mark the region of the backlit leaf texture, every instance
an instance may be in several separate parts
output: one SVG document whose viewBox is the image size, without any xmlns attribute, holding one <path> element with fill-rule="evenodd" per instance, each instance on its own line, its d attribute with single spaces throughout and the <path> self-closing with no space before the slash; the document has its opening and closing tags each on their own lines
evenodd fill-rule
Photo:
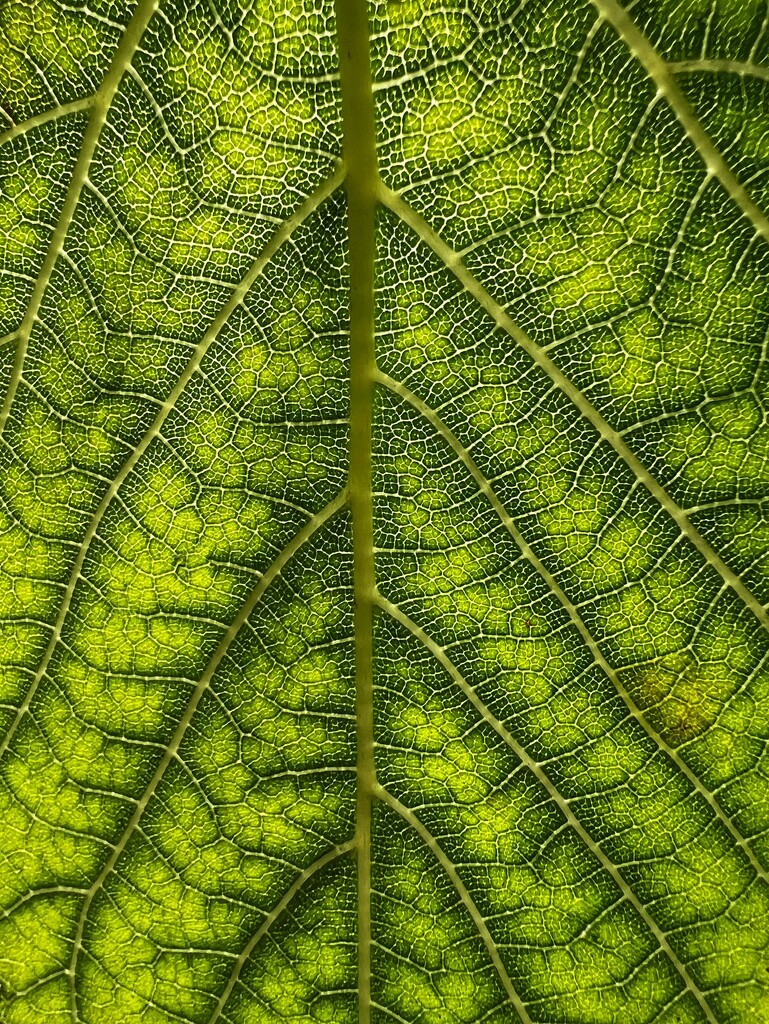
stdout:
<svg viewBox="0 0 769 1024">
<path fill-rule="evenodd" d="M 769 8 L 764 0 L 519 0 L 0 0 L 0 823 L 0 1021 L 4 1024 L 764 1024 L 769 1020 L 769 363 Z"/>
</svg>

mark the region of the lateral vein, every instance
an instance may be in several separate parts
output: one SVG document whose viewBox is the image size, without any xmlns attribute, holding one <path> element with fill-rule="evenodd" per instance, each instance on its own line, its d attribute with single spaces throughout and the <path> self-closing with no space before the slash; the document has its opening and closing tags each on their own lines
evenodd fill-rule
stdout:
<svg viewBox="0 0 769 1024">
<path fill-rule="evenodd" d="M 455 866 L 429 831 L 412 810 L 404 805 L 381 785 L 377 784 L 375 788 L 375 796 L 392 809 L 416 832 L 438 861 L 455 888 L 463 904 L 474 924 L 485 946 L 502 984 L 509 1001 L 519 1015 L 522 1024 L 533 1024 L 531 1019 L 520 996 L 515 989 L 502 960 L 497 946 L 483 917 L 461 879 Z"/>
<path fill-rule="evenodd" d="M 618 888 L 639 914 L 662 948 L 681 977 L 686 987 L 698 1002 L 709 1024 L 718 1024 L 714 1014 L 687 968 L 678 957 L 670 945 L 667 936 L 657 924 L 621 874 L 619 870 L 584 828 L 571 809 L 569 802 L 563 797 L 542 768 L 492 713 L 448 656 L 444 649 L 398 607 L 380 596 L 378 600 L 379 606 L 394 619 L 410 631 L 436 658 L 480 715 L 496 732 L 537 779 L 564 815 L 568 823 L 613 879 Z"/>
<path fill-rule="evenodd" d="M 56 264 L 63 250 L 64 242 L 74 217 L 109 110 L 122 79 L 135 55 L 147 27 L 161 0 L 140 0 L 118 46 L 101 86 L 89 102 L 91 112 L 67 192 L 40 271 L 36 280 L 25 315 L 16 335 L 17 345 L 15 362 L 0 416 L 0 435 L 4 430 L 23 372 L 29 341 Z"/>
<path fill-rule="evenodd" d="M 443 262 L 467 291 L 503 330 L 520 345 L 623 460 L 637 478 L 674 520 L 681 532 L 720 576 L 726 586 L 734 591 L 768 632 L 769 614 L 757 598 L 716 552 L 690 521 L 685 512 L 651 474 L 621 436 L 608 422 L 577 386 L 565 375 L 540 345 L 535 342 L 509 315 L 467 268 L 460 257 L 402 197 L 382 184 L 380 188 L 380 200 L 422 239 Z"/>
<path fill-rule="evenodd" d="M 4 132 L 0 133 L 0 146 L 42 125 L 78 112 L 90 109 L 95 102 L 96 94 L 94 94 L 45 111 L 35 115 L 25 121 L 15 125 Z"/>
<path fill-rule="evenodd" d="M 93 515 L 78 550 L 50 639 L 34 677 L 14 718 L 0 744 L 0 759 L 4 755 L 20 723 L 28 712 L 32 701 L 42 681 L 59 640 L 88 551 L 106 511 L 122 485 L 152 443 L 160 434 L 163 426 L 189 381 L 197 371 L 206 353 L 235 310 L 244 300 L 250 289 L 278 250 L 297 228 L 331 195 L 344 179 L 344 171 L 340 166 L 274 234 L 208 328 L 144 436 L 114 478 Z"/>
<path fill-rule="evenodd" d="M 231 973 L 207 1024 L 214 1024 L 218 1021 L 248 959 L 258 944 L 306 883 L 320 870 L 340 857 L 356 849 L 356 842 L 354 839 L 335 847 L 303 870 L 273 909 L 266 916 L 263 922 L 244 947 L 234 963 Z"/>
<path fill-rule="evenodd" d="M 754 77 L 769 81 L 769 67 L 752 63 L 725 59 L 692 59 L 666 63 L 668 70 L 674 74 L 702 71 L 715 73 L 724 72 L 736 74 L 743 76 Z"/>
<path fill-rule="evenodd" d="M 158 765 L 121 836 L 96 879 L 87 892 L 80 913 L 73 943 L 73 951 L 67 971 L 71 988 L 71 1016 L 73 1024 L 79 1024 L 76 984 L 77 963 L 83 946 L 82 942 L 89 911 L 95 897 L 103 887 L 138 826 L 152 797 L 156 792 L 170 764 L 176 757 L 191 721 L 203 697 L 208 690 L 215 673 L 241 629 L 265 592 L 301 547 L 347 503 L 348 496 L 345 488 L 322 510 L 310 519 L 268 567 L 222 638 L 199 679 Z"/>
<path fill-rule="evenodd" d="M 471 455 L 437 413 L 405 386 L 382 372 L 377 372 L 377 381 L 412 405 L 435 429 L 447 442 L 467 469 L 481 492 L 485 495 L 524 556 L 537 572 L 565 610 L 582 637 L 596 662 L 611 682 L 632 717 L 637 720 L 647 734 L 668 756 L 701 797 L 706 801 L 750 863 L 757 876 L 769 883 L 769 874 L 758 860 L 747 838 L 739 832 L 714 794 L 707 789 L 695 773 L 654 728 L 635 703 L 615 670 L 603 654 L 597 640 L 593 636 L 573 603 L 553 575 L 535 553 L 496 494 L 489 480 L 475 462 Z"/>
<path fill-rule="evenodd" d="M 769 219 L 756 203 L 728 165 L 724 157 L 703 126 L 694 109 L 676 81 L 673 66 L 666 63 L 643 32 L 634 22 L 627 11 L 615 0 L 592 0 L 596 8 L 624 42 L 652 80 L 683 128 L 711 175 L 717 179 L 746 218 L 751 221 L 757 233 L 769 242 Z"/>
</svg>

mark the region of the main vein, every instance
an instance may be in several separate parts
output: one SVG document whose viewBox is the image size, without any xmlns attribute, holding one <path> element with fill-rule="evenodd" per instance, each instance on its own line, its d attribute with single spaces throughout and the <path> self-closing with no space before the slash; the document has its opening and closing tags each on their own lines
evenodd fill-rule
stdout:
<svg viewBox="0 0 769 1024">
<path fill-rule="evenodd" d="M 355 614 L 357 764 L 356 834 L 358 867 L 359 1023 L 369 1024 L 371 1016 L 371 834 L 372 800 L 375 783 L 373 720 L 373 606 L 375 590 L 373 543 L 372 464 L 372 430 L 375 363 L 374 319 L 375 215 L 379 182 L 369 48 L 369 33 L 366 0 L 336 0 L 344 133 L 344 156 L 347 172 L 350 291 L 350 440 L 349 495 L 352 520 Z"/>
<path fill-rule="evenodd" d="M 63 205 L 41 268 L 35 283 L 23 321 L 16 334 L 17 350 L 12 374 L 0 416 L 0 434 L 4 429 L 23 373 L 29 341 L 56 264 L 63 250 L 64 242 L 75 214 L 109 110 L 122 79 L 135 55 L 148 24 L 161 0 L 140 0 L 118 46 L 101 86 L 89 104 L 91 113 Z"/>
</svg>

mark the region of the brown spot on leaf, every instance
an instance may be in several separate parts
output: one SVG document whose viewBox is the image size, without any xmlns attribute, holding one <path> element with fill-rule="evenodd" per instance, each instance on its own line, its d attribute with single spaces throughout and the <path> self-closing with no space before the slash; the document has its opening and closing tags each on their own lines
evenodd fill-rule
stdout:
<svg viewBox="0 0 769 1024">
<path fill-rule="evenodd" d="M 715 677 L 713 665 L 699 666 L 690 652 L 679 652 L 623 673 L 622 680 L 631 698 L 652 727 L 670 744 L 676 747 L 693 739 L 707 731 L 715 721 L 722 704 L 718 698 L 721 687 Z"/>
</svg>

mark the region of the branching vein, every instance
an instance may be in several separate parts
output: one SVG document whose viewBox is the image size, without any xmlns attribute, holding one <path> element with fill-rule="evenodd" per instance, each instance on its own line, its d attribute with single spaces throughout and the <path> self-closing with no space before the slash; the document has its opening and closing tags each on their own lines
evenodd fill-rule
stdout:
<svg viewBox="0 0 769 1024">
<path fill-rule="evenodd" d="M 165 423 L 187 385 L 199 368 L 205 355 L 233 313 L 244 300 L 249 291 L 277 251 L 300 225 L 333 193 L 343 180 L 344 172 L 340 166 L 333 176 L 321 185 L 272 237 L 228 300 L 223 306 L 198 344 L 180 376 L 144 436 L 114 478 L 91 519 L 76 556 L 52 633 L 35 675 L 13 720 L 0 744 L 0 758 L 5 753 L 20 723 L 26 714 L 45 674 L 62 632 L 76 586 L 81 574 L 87 553 L 108 508 L 127 478 L 142 458 L 152 442 L 159 437 Z"/>
<path fill-rule="evenodd" d="M 90 109 L 95 102 L 96 96 L 89 96 L 48 110 L 35 115 L 27 120 L 16 125 L 0 134 L 0 146 L 42 125 L 78 112 Z"/>
<path fill-rule="evenodd" d="M 111 874 L 131 838 L 135 833 L 152 797 L 156 792 L 171 762 L 176 758 L 184 737 L 201 700 L 209 688 L 216 671 L 242 628 L 267 589 L 302 546 L 347 503 L 347 491 L 342 491 L 336 498 L 310 520 L 295 536 L 271 564 L 249 596 L 221 640 L 199 680 L 190 698 L 152 778 L 143 793 L 124 831 L 85 897 L 78 920 L 68 972 L 71 988 L 71 1015 L 73 1024 L 79 1024 L 76 978 L 79 955 L 83 948 L 83 937 L 91 905 Z"/>
<path fill-rule="evenodd" d="M 314 875 L 326 866 L 346 854 L 355 851 L 357 842 L 353 839 L 332 849 L 301 872 L 282 898 L 271 911 L 237 957 L 227 982 L 211 1015 L 205 1024 L 217 1024 L 245 965 L 258 944 L 268 933 L 275 922 L 287 908 L 297 894 Z"/>
<path fill-rule="evenodd" d="M 615 0 L 592 0 L 599 12 L 625 42 L 635 57 L 642 65 L 665 99 L 704 162 L 709 173 L 718 180 L 745 217 L 750 220 L 758 234 L 769 242 L 769 218 L 755 202 L 728 165 L 725 159 L 707 132 L 675 79 L 674 69 L 665 62 L 625 9 Z"/>
<path fill-rule="evenodd" d="M 31 296 L 25 316 L 16 336 L 17 350 L 12 374 L 0 416 L 0 434 L 4 430 L 23 372 L 29 341 L 57 261 L 63 250 L 65 240 L 76 211 L 108 113 L 121 81 L 139 46 L 144 33 L 159 4 L 159 0 L 140 0 L 128 25 L 101 86 L 89 104 L 91 111 L 79 154 L 57 223 Z"/>
<path fill-rule="evenodd" d="M 752 612 L 764 628 L 769 632 L 769 614 L 756 597 L 692 524 L 684 511 L 650 473 L 621 436 L 547 354 L 509 315 L 467 268 L 457 254 L 401 196 L 382 184 L 380 191 L 381 202 L 404 221 L 434 252 L 501 329 L 505 331 L 523 348 L 623 460 L 639 480 L 675 521 L 682 533 Z"/>
<path fill-rule="evenodd" d="M 676 751 L 654 728 L 635 703 L 615 670 L 607 660 L 574 604 L 552 574 L 537 556 L 496 494 L 490 482 L 455 435 L 429 406 L 402 384 L 379 371 L 376 380 L 412 405 L 436 430 L 447 442 L 473 478 L 479 489 L 487 498 L 526 559 L 531 564 L 566 611 L 588 647 L 595 661 L 610 680 L 633 718 L 637 720 L 647 733 L 675 764 L 677 768 L 709 805 L 739 847 L 744 852 L 757 876 L 769 883 L 769 874 L 757 858 L 748 840 L 740 833 L 715 796 L 702 782 Z"/>
<path fill-rule="evenodd" d="M 451 881 L 485 945 L 510 1002 L 517 1012 L 522 1024 L 533 1024 L 531 1019 L 519 995 L 515 989 L 502 960 L 499 951 L 484 919 L 459 875 L 455 866 L 448 857 L 428 830 L 413 812 L 399 801 L 381 785 L 376 785 L 375 792 L 376 797 L 390 807 L 416 832 L 432 852 Z"/>
<path fill-rule="evenodd" d="M 515 739 L 504 726 L 491 712 L 449 658 L 445 651 L 400 609 L 381 596 L 378 600 L 379 606 L 411 632 L 436 658 L 481 716 L 496 732 L 537 779 L 561 811 L 572 828 L 610 876 L 627 900 L 631 903 L 677 970 L 687 988 L 697 1000 L 709 1024 L 718 1024 L 717 1020 L 689 971 L 671 947 L 667 936 L 654 920 L 613 863 L 587 832 L 572 811 L 569 802 L 565 800 L 541 767 Z"/>
</svg>

